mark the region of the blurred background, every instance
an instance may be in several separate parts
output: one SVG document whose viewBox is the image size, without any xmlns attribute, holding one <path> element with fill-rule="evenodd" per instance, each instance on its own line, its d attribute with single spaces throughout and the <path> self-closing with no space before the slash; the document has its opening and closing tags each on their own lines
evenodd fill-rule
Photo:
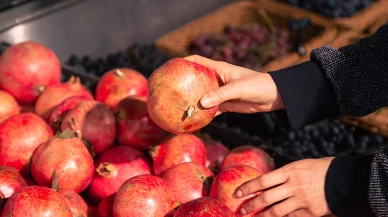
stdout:
<svg viewBox="0 0 388 217">
<path fill-rule="evenodd" d="M 354 0 L 340 1 L 302 0 L 199 0 L 192 1 L 170 0 L 3 0 L 0 3 L 0 32 L 1 52 L 10 45 L 30 40 L 38 42 L 49 47 L 55 51 L 62 63 L 64 71 L 63 81 L 73 74 L 79 75 L 83 83 L 92 88 L 103 74 L 109 70 L 118 67 L 126 67 L 135 69 L 148 77 L 152 72 L 166 61 L 173 57 L 197 54 L 264 72 L 268 72 L 300 63 L 309 59 L 309 52 L 316 47 L 327 45 L 339 48 L 372 34 L 382 25 L 388 21 L 388 0 Z M 246 143 L 259 140 L 283 155 L 298 159 L 348 154 L 370 154 L 387 142 L 388 130 L 388 112 L 383 108 L 378 111 L 365 117 L 357 118 L 350 117 L 340 120 L 325 120 L 303 128 L 289 131 L 282 128 L 273 113 L 263 113 L 252 115 L 245 115 L 230 113 L 221 115 L 214 120 L 214 125 L 244 136 Z"/>
</svg>

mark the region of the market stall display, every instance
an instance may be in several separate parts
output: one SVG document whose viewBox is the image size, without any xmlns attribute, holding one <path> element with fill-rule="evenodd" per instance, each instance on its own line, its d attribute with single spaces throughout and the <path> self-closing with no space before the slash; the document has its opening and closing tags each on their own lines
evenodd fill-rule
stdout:
<svg viewBox="0 0 388 217">
<path fill-rule="evenodd" d="M 360 0 L 338 7 L 323 1 L 253 0 L 235 2 L 197 19 L 170 32 L 151 43 L 133 42 L 114 53 L 94 58 L 81 54 L 74 53 L 63 63 L 59 62 L 55 52 L 48 47 L 33 41 L 11 45 L 3 41 L 0 45 L 0 216 L 36 216 L 44 213 L 50 216 L 118 217 L 125 216 L 173 217 L 190 216 L 238 216 L 238 208 L 249 197 L 238 200 L 230 195 L 240 184 L 296 160 L 329 156 L 373 154 L 388 141 L 387 109 L 383 108 L 372 114 L 359 118 L 348 117 L 342 120 L 325 120 L 291 131 L 285 130 L 272 112 L 251 115 L 227 113 L 214 117 L 215 110 L 201 111 L 195 103 L 207 91 L 216 88 L 216 81 L 208 70 L 184 61 L 180 57 L 195 54 L 264 72 L 268 72 L 308 61 L 310 50 L 328 44 L 337 48 L 352 43 L 376 31 L 378 27 L 387 22 L 386 8 L 388 0 Z M 189 124 L 181 125 L 175 120 L 191 120 Z M 182 80 L 187 81 L 192 86 L 181 86 Z M 230 179 L 230 175 L 238 175 L 240 179 Z M 162 95 L 165 101 L 159 101 Z"/>
</svg>

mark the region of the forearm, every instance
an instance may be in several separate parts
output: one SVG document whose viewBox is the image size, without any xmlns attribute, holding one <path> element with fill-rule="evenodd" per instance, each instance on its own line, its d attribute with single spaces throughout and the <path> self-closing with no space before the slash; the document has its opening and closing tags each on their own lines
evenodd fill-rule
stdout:
<svg viewBox="0 0 388 217">
<path fill-rule="evenodd" d="M 328 46 L 318 48 L 312 51 L 310 59 L 319 63 L 328 79 L 333 90 L 335 91 L 336 101 L 339 106 L 339 116 L 363 116 L 371 113 L 382 107 L 388 106 L 388 24 L 383 26 L 373 35 L 362 39 L 354 44 L 346 46 L 338 50 Z"/>
</svg>

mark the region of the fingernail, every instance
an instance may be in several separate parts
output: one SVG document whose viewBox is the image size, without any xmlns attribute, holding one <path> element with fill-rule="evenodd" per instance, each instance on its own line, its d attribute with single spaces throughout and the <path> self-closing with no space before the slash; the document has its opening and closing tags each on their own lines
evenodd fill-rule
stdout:
<svg viewBox="0 0 388 217">
<path fill-rule="evenodd" d="M 203 107 L 207 107 L 211 106 L 212 100 L 209 96 L 206 96 L 202 98 L 201 103 Z"/>
<path fill-rule="evenodd" d="M 239 198 L 243 196 L 241 191 L 240 190 L 235 193 L 235 197 Z"/>
<path fill-rule="evenodd" d="M 242 215 L 246 215 L 246 210 L 243 208 L 240 209 L 240 214 Z"/>
</svg>

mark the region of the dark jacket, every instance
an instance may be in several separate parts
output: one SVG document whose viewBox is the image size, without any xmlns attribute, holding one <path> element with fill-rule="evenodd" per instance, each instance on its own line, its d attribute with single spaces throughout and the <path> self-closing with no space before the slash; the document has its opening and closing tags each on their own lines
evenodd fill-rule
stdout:
<svg viewBox="0 0 388 217">
<path fill-rule="evenodd" d="M 311 52 L 311 60 L 307 62 L 281 70 L 270 72 L 280 91 L 286 110 L 276 112 L 284 127 L 297 128 L 328 118 L 340 118 L 346 116 L 363 116 L 371 113 L 382 107 L 388 106 L 388 24 L 381 27 L 374 35 L 364 38 L 353 44 L 337 50 L 329 46 L 320 47 Z M 326 199 L 333 214 L 339 217 L 347 216 L 351 217 L 388 216 L 388 147 L 384 146 L 374 156 L 339 156 L 334 159 L 328 171 L 325 182 Z"/>
</svg>

